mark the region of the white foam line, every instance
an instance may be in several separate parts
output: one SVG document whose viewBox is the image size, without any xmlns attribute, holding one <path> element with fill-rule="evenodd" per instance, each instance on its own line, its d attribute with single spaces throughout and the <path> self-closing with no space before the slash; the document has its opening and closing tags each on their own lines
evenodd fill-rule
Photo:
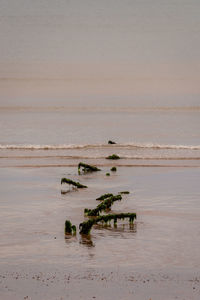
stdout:
<svg viewBox="0 0 200 300">
<path fill-rule="evenodd" d="M 100 148 L 105 148 L 103 147 L 110 148 L 131 148 L 162 149 L 177 149 L 200 150 L 200 145 L 170 145 L 150 144 L 139 144 L 129 143 L 126 143 L 122 144 L 116 144 L 112 145 L 104 144 L 93 144 L 77 145 L 73 144 L 53 145 L 31 145 L 33 144 L 16 145 L 12 144 L 8 145 L 0 145 L 0 149 L 21 150 L 56 150 L 75 149 L 79 149 Z"/>
</svg>

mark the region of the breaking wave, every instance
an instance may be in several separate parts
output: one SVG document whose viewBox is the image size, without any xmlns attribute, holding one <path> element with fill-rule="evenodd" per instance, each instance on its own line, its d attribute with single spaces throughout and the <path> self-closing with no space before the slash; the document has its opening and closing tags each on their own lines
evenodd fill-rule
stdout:
<svg viewBox="0 0 200 300">
<path fill-rule="evenodd" d="M 14 144 L 6 145 L 0 144 L 0 151 L 1 149 L 20 150 L 57 150 L 78 149 L 107 148 L 117 148 L 138 149 L 143 149 L 141 148 L 148 149 L 171 149 L 200 150 L 200 145 L 170 145 L 150 144 L 142 144 L 128 143 L 125 143 L 121 144 L 116 144 L 112 145 L 108 144 L 79 144 L 81 145 L 73 144 L 50 145 L 43 145 L 23 144 L 16 145 Z"/>
</svg>

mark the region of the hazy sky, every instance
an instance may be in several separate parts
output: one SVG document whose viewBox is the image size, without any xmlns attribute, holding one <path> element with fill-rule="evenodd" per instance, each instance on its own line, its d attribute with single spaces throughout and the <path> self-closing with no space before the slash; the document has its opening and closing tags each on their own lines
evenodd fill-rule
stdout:
<svg viewBox="0 0 200 300">
<path fill-rule="evenodd" d="M 53 78 L 105 80 L 107 79 L 128 80 L 130 85 L 138 80 L 143 82 L 141 89 L 146 85 L 147 80 L 164 83 L 165 90 L 171 86 L 171 82 L 175 80 L 178 91 L 188 93 L 199 94 L 200 90 L 200 0 L 194 0 L 100 0 L 0 0 L 0 78 Z"/>
</svg>

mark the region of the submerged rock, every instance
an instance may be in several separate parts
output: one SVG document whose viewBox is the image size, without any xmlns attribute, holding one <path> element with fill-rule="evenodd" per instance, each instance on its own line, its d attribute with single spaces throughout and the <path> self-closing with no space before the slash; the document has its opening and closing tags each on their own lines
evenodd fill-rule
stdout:
<svg viewBox="0 0 200 300">
<path fill-rule="evenodd" d="M 128 191 L 123 191 L 119 192 L 119 194 L 130 194 L 130 192 Z"/>
<path fill-rule="evenodd" d="M 112 172 L 116 172 L 117 170 L 117 168 L 115 166 L 110 169 Z"/>
<path fill-rule="evenodd" d="M 111 155 L 105 158 L 108 159 L 113 160 L 117 160 L 121 158 L 117 155 L 115 154 L 114 154 L 112 155 Z"/>
<path fill-rule="evenodd" d="M 116 144 L 116 142 L 110 140 L 109 139 L 108 144 Z"/>
</svg>

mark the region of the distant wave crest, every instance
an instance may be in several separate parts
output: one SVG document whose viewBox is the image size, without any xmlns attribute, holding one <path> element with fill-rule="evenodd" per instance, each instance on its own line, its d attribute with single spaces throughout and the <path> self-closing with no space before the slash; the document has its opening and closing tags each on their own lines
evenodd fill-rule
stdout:
<svg viewBox="0 0 200 300">
<path fill-rule="evenodd" d="M 0 149 L 21 150 L 55 150 L 76 149 L 82 149 L 103 148 L 127 148 L 138 149 L 142 148 L 151 149 L 177 149 L 200 150 L 200 145 L 170 145 L 150 144 L 142 144 L 128 143 L 124 143 L 122 144 L 116 144 L 112 145 L 106 144 L 85 144 L 81 145 L 73 144 L 50 145 L 43 145 L 23 144 L 16 145 L 12 144 L 6 145 L 0 144 Z"/>
</svg>

